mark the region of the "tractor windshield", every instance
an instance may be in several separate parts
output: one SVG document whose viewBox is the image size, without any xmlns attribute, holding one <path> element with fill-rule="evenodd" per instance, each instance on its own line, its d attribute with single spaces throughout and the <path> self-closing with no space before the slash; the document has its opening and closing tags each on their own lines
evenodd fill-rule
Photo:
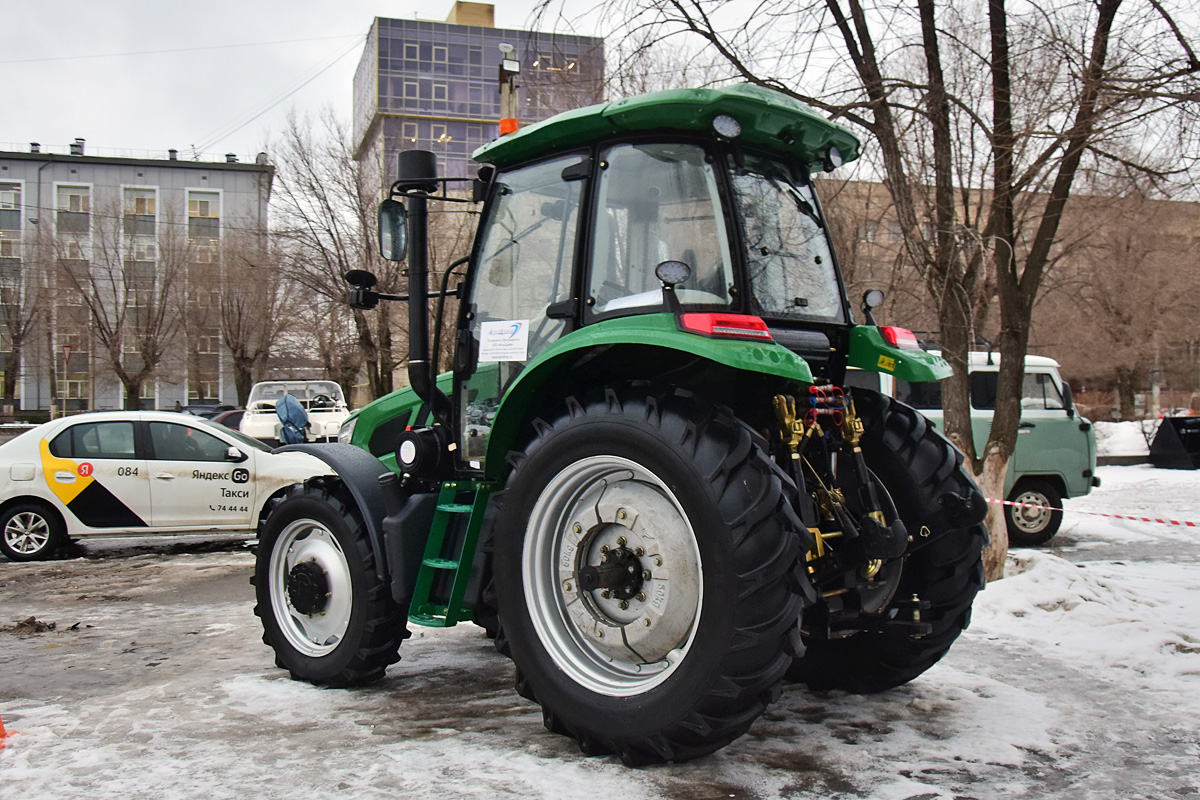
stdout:
<svg viewBox="0 0 1200 800">
<path fill-rule="evenodd" d="M 739 161 L 730 157 L 730 170 L 744 236 L 746 266 L 752 292 L 751 311 L 765 318 L 770 319 L 840 322 L 844 321 L 842 298 L 826 232 L 809 181 L 796 181 L 786 164 L 766 158 L 747 155 Z"/>
</svg>

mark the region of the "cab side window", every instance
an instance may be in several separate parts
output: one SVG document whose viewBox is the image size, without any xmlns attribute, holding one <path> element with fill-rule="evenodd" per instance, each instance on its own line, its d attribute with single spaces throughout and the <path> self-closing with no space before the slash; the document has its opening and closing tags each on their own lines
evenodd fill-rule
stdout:
<svg viewBox="0 0 1200 800">
<path fill-rule="evenodd" d="M 134 428 L 132 422 L 100 422 L 98 423 L 83 423 L 72 426 L 60 434 L 51 442 L 49 449 L 54 456 L 67 458 L 114 459 L 129 459 L 135 457 Z"/>
<path fill-rule="evenodd" d="M 1046 373 L 1026 373 L 1023 380 L 1021 405 L 1023 409 L 1052 410 L 1061 410 L 1066 407 L 1061 392 L 1050 375 Z"/>
<path fill-rule="evenodd" d="M 152 449 L 153 453 L 151 457 L 156 460 L 193 461 L 202 461 L 217 462 L 227 460 L 225 455 L 229 446 L 222 440 L 189 426 L 158 422 L 151 422 L 149 426 Z"/>
</svg>

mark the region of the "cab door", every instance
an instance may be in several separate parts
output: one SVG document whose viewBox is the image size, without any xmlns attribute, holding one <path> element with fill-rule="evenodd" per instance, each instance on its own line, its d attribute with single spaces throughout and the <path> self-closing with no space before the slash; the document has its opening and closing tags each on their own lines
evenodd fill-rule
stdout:
<svg viewBox="0 0 1200 800">
<path fill-rule="evenodd" d="M 1017 474 L 1050 474 L 1062 476 L 1070 496 L 1087 492 L 1087 483 L 1083 477 L 1090 466 L 1090 455 L 1086 431 L 1080 429 L 1080 421 L 1069 413 L 1061 386 L 1061 379 L 1056 370 L 1027 368 L 1023 382 L 1019 433 L 1013 459 Z"/>
<path fill-rule="evenodd" d="M 47 485 L 73 516 L 86 527 L 113 531 L 144 529 L 151 525 L 150 492 L 145 459 L 141 457 L 136 446 L 135 425 L 133 420 L 79 422 L 69 426 L 50 441 L 41 442 L 43 472 Z"/>
<path fill-rule="evenodd" d="M 250 529 L 253 485 L 253 461 L 239 447 L 240 459 L 232 462 L 227 454 L 233 443 L 195 426 L 174 422 L 152 421 L 147 424 L 150 445 L 147 462 L 150 472 L 150 493 L 153 506 L 153 525 L 159 528 L 207 530 L 212 529 Z"/>
</svg>

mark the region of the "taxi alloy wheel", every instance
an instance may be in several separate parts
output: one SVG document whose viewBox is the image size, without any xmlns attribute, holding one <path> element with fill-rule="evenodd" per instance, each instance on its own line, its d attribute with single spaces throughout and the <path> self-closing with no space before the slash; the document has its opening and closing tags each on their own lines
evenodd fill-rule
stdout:
<svg viewBox="0 0 1200 800">
<path fill-rule="evenodd" d="M 8 508 L 0 518 L 0 528 L 2 532 L 0 539 L 0 552 L 13 561 L 29 561 L 50 559 L 59 549 L 65 537 L 62 522 L 53 512 L 36 503 L 20 503 Z"/>
</svg>

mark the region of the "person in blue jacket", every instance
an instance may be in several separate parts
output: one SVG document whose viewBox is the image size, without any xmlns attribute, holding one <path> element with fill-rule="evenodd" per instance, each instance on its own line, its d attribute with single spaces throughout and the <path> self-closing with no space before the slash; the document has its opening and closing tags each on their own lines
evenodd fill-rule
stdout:
<svg viewBox="0 0 1200 800">
<path fill-rule="evenodd" d="M 297 399 L 291 395 L 286 393 L 276 402 L 275 409 L 281 423 L 280 439 L 283 444 L 296 444 L 305 442 L 305 430 L 308 425 L 308 417 L 306 411 Z"/>
</svg>

